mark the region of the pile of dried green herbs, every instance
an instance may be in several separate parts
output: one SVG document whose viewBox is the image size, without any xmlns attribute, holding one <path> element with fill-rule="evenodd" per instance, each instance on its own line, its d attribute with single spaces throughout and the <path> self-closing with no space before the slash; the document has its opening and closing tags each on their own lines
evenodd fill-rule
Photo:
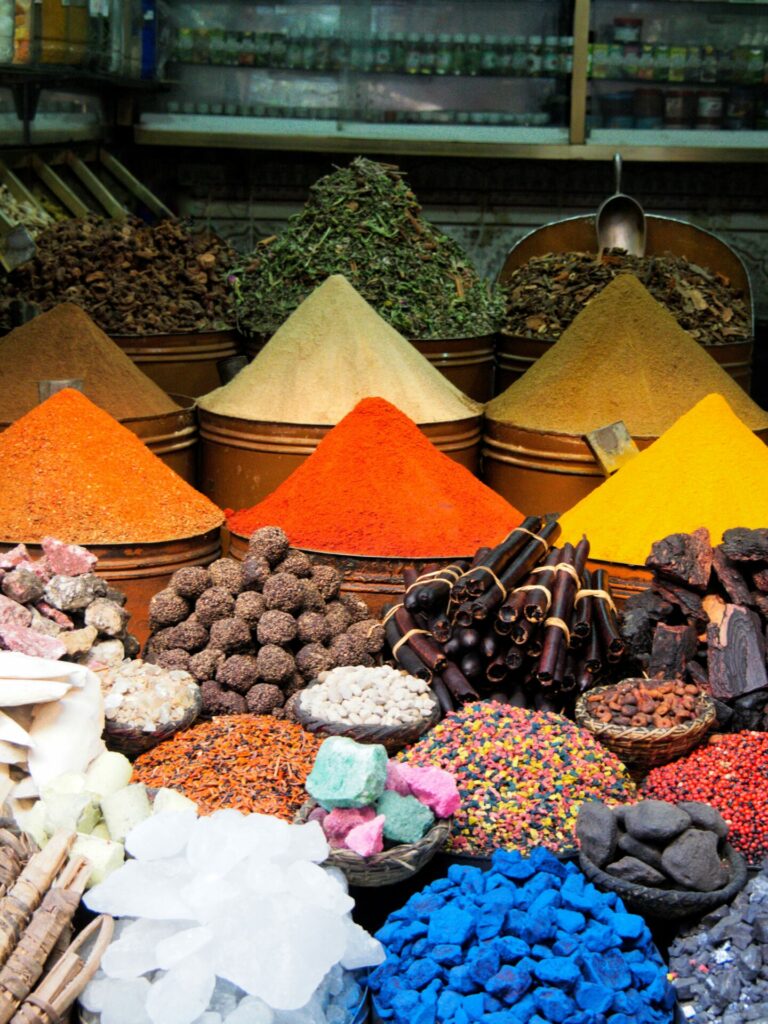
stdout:
<svg viewBox="0 0 768 1024">
<path fill-rule="evenodd" d="M 585 305 L 617 275 L 628 271 L 636 275 L 656 300 L 669 310 L 681 326 L 703 345 L 718 345 L 744 342 L 752 337 L 751 311 L 743 295 L 735 289 L 725 275 L 701 267 L 682 257 L 669 254 L 641 257 L 632 256 L 621 250 L 609 250 L 599 258 L 589 253 L 554 253 L 532 258 L 513 272 L 504 284 L 507 306 L 503 334 L 556 341 Z"/>
<path fill-rule="evenodd" d="M 262 240 L 248 259 L 233 270 L 229 279 L 235 291 L 238 328 L 248 336 L 272 334 L 315 287 L 332 274 L 341 272 L 378 313 L 403 335 L 411 339 L 476 337 L 492 333 L 499 329 L 504 307 L 503 296 L 479 278 L 460 246 L 421 217 L 419 203 L 398 168 L 358 157 L 348 166 L 316 181 L 304 208 L 292 217 L 282 235 Z"/>
</svg>

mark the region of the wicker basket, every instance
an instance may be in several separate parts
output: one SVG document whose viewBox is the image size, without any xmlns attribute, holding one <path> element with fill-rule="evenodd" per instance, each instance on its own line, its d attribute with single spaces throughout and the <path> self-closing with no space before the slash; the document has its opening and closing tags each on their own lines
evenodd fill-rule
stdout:
<svg viewBox="0 0 768 1024">
<path fill-rule="evenodd" d="M 429 696 L 432 702 L 432 709 L 429 716 L 411 724 L 398 726 L 361 725 L 339 722 L 330 722 L 314 718 L 302 710 L 301 699 L 297 702 L 296 717 L 305 730 L 321 736 L 346 736 L 360 743 L 384 745 L 389 755 L 393 755 L 419 739 L 421 735 L 435 726 L 440 721 L 440 708 L 437 700 L 431 692 Z M 319 681 L 314 681 L 306 689 L 319 685 Z"/>
<path fill-rule="evenodd" d="M 412 844 L 400 844 L 368 858 L 364 858 L 350 850 L 342 849 L 332 849 L 325 863 L 342 871 L 351 885 L 363 887 L 377 887 L 393 884 L 409 879 L 424 867 L 447 842 L 450 831 L 450 819 L 439 819 L 422 839 Z M 307 800 L 297 813 L 294 820 L 298 823 L 305 823 L 317 805 L 314 800 Z"/>
<path fill-rule="evenodd" d="M 701 742 L 716 722 L 716 713 L 714 704 L 708 696 L 702 695 L 697 699 L 696 718 L 690 722 L 665 729 L 616 725 L 599 721 L 590 716 L 588 696 L 611 690 L 612 686 L 595 687 L 581 695 L 576 703 L 575 716 L 577 724 L 591 732 L 599 742 L 616 754 L 622 762 L 632 769 L 643 771 L 665 764 L 687 753 Z M 648 680 L 626 680 L 643 683 Z"/>
<path fill-rule="evenodd" d="M 163 724 L 153 732 L 145 732 L 140 729 L 124 726 L 108 720 L 105 721 L 104 739 L 108 749 L 122 753 L 129 757 L 135 757 L 142 753 L 151 749 L 180 730 L 189 728 L 199 716 L 202 705 L 201 690 L 197 687 L 194 702 L 183 718 L 179 722 Z"/>
<path fill-rule="evenodd" d="M 620 896 L 627 908 L 644 916 L 667 920 L 683 918 L 694 915 L 703 915 L 732 900 L 747 882 L 748 872 L 746 860 L 727 843 L 723 853 L 730 867 L 731 879 L 727 886 L 715 891 L 706 893 L 675 889 L 660 889 L 638 885 L 617 878 L 602 870 L 581 851 L 579 861 L 582 870 L 589 880 L 602 890 L 613 892 Z"/>
</svg>

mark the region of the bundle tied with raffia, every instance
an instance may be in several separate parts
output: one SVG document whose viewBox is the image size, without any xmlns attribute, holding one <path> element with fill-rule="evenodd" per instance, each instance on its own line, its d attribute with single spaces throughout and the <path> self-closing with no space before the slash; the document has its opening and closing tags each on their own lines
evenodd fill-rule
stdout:
<svg viewBox="0 0 768 1024">
<path fill-rule="evenodd" d="M 558 523 L 530 516 L 493 549 L 480 548 L 471 563 L 459 562 L 444 568 L 434 567 L 418 577 L 406 571 L 403 601 L 384 610 L 385 635 L 393 658 L 410 674 L 430 680 L 444 713 L 463 703 L 488 695 L 502 703 L 555 711 L 568 710 L 576 693 L 585 691 L 605 678 L 622 656 L 624 647 L 619 633 L 616 610 L 604 571 L 590 572 L 585 568 L 590 545 L 585 537 L 574 546 L 551 547 Z"/>
</svg>

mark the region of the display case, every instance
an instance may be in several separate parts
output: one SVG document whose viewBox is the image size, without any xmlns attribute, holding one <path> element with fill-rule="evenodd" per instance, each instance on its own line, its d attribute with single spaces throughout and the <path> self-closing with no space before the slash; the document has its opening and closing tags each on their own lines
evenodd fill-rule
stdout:
<svg viewBox="0 0 768 1024">
<path fill-rule="evenodd" d="M 567 143 L 573 50 L 573 3 L 568 0 L 523 0 L 519 2 L 443 0 L 422 3 L 394 0 L 342 3 L 188 3 L 177 0 L 169 5 L 176 38 L 168 75 L 178 83 L 165 98 L 164 109 L 146 114 L 142 127 L 158 131 L 268 136 L 272 134 L 350 139 L 463 142 Z"/>
<path fill-rule="evenodd" d="M 136 130 L 137 141 L 148 143 L 268 148 L 603 159 L 619 147 L 629 158 L 725 161 L 768 159 L 768 3 L 721 0 L 436 0 L 354 0 L 350 2 L 187 2 L 168 0 L 173 89 L 161 102 L 148 105 Z"/>
</svg>

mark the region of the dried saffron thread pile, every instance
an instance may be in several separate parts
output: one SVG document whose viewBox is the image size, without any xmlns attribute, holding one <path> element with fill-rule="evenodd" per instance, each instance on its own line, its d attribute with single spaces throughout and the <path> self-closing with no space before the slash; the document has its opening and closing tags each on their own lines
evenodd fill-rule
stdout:
<svg viewBox="0 0 768 1024">
<path fill-rule="evenodd" d="M 625 274 L 614 279 L 583 309 L 557 342 L 525 374 L 485 408 L 488 418 L 528 429 L 580 435 L 622 419 L 634 437 L 658 437 L 697 402 L 712 392 L 722 394 L 737 414 L 752 429 L 768 428 L 768 416 L 689 334 L 680 327 L 671 313 L 656 301 L 634 275 Z"/>
<path fill-rule="evenodd" d="M 201 814 L 208 814 L 222 808 L 234 808 L 243 812 L 273 815 L 290 821 L 306 799 L 304 786 L 322 740 L 306 732 L 297 724 L 267 716 L 236 715 L 216 718 L 179 733 L 138 758 L 134 766 L 134 780 L 153 787 L 167 787 L 179 790 L 197 803 Z"/>
<path fill-rule="evenodd" d="M 78 392 L 67 388 L 47 400 L 0 433 L 0 465 L 4 479 L 0 492 L 0 541 L 38 543 L 47 535 L 72 543 L 87 545 L 155 542 L 195 536 L 220 527 L 223 517 L 221 511 L 157 458 L 136 436 Z"/>
<path fill-rule="evenodd" d="M 119 420 L 170 413 L 180 409 L 93 321 L 83 309 L 71 303 L 63 303 L 11 332 L 0 341 L 0 422 L 11 423 L 39 404 L 38 381 L 49 379 L 64 380 L 83 379 L 83 393 L 93 402 Z"/>
<path fill-rule="evenodd" d="M 634 565 L 643 565 L 653 543 L 673 533 L 691 533 L 705 525 L 716 542 L 726 530 L 736 526 L 759 528 L 768 523 L 768 448 L 734 413 L 722 396 L 714 394 L 702 400 L 662 436 L 560 518 L 561 541 L 577 542 L 584 533 L 590 538 L 591 558 Z"/>
<path fill-rule="evenodd" d="M 382 398 L 366 398 L 326 436 L 312 455 L 265 500 L 248 510 L 228 514 L 230 529 L 244 536 L 263 526 L 275 524 L 283 528 L 294 546 L 314 550 L 377 556 L 448 557 L 467 554 L 484 545 L 497 543 L 522 521 L 523 515 L 464 468 L 437 450 L 409 418 Z"/>
<path fill-rule="evenodd" d="M 342 275 L 331 275 L 308 296 L 277 331 L 257 357 L 228 384 L 201 398 L 198 405 L 209 412 L 251 420 L 326 425 L 335 425 L 360 400 L 373 394 L 385 398 L 419 424 L 453 421 L 480 414 L 481 407 L 463 394 L 374 310 Z"/>
</svg>

